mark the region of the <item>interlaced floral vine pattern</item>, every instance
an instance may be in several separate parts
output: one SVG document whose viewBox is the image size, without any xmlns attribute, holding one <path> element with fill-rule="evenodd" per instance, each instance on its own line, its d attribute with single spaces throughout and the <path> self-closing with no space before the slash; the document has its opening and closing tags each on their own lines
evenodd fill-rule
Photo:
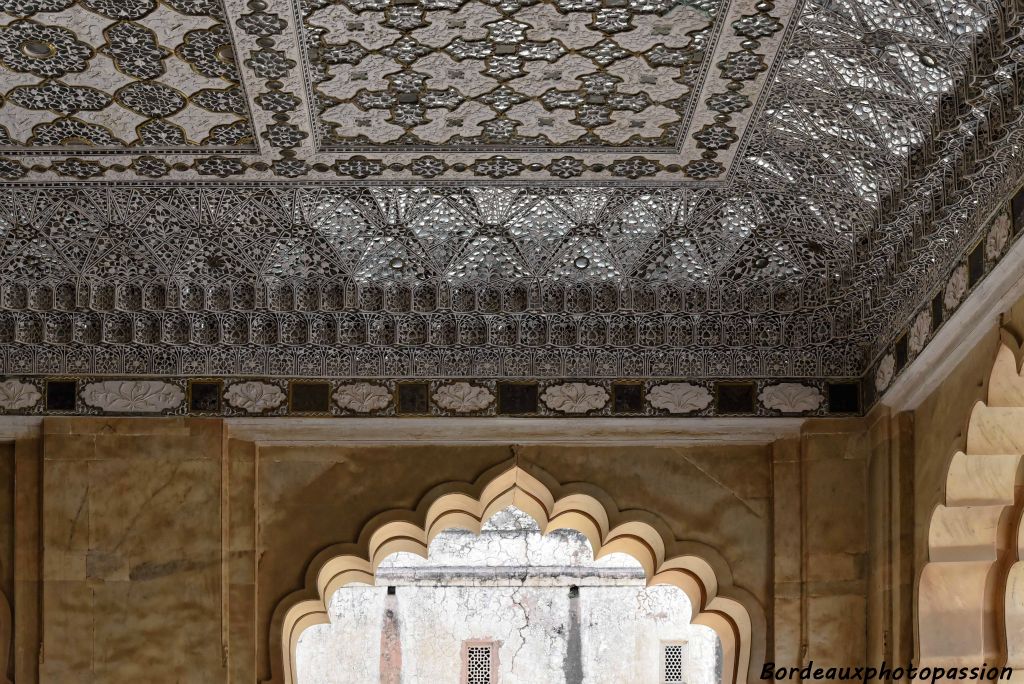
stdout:
<svg viewBox="0 0 1024 684">
<path fill-rule="evenodd" d="M 612 381 L 693 381 L 713 412 L 735 383 L 752 382 L 750 412 L 830 411 L 827 384 L 864 382 L 851 413 L 871 405 L 1021 233 L 1009 205 L 1024 172 L 1022 8 L 1017 0 L 808 0 L 804 2 L 656 0 L 311 0 L 139 1 L 130 7 L 93 0 L 0 0 L 0 77 L 11 76 L 0 111 L 0 340 L 0 373 L 10 376 L 183 376 L 379 380 L 392 392 L 401 378 L 487 379 L 488 411 L 501 406 L 500 381 L 589 381 L 613 404 Z M 90 13 L 105 18 L 103 30 L 81 33 L 68 19 Z M 160 29 L 172 12 L 190 29 L 166 41 Z M 201 75 L 205 89 L 185 88 L 184 70 Z"/>
</svg>

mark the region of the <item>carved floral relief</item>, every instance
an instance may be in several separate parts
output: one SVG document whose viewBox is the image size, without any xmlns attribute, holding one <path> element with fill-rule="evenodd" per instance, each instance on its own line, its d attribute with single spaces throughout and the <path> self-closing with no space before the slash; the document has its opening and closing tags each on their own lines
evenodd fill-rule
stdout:
<svg viewBox="0 0 1024 684">
<path fill-rule="evenodd" d="M 155 413 L 180 407 L 186 395 L 180 387 L 166 382 L 155 380 L 109 380 L 86 384 L 82 392 L 82 399 L 89 406 L 112 412 L 130 412 Z"/>
<path fill-rule="evenodd" d="M 442 386 L 433 396 L 435 403 L 442 408 L 458 413 L 468 413 L 483 410 L 494 401 L 494 396 L 488 389 L 465 382 L 458 382 Z"/>
<path fill-rule="evenodd" d="M 946 308 L 949 311 L 956 309 L 963 300 L 967 289 L 968 273 L 967 266 L 962 264 L 953 273 L 945 288 L 943 301 Z"/>
<path fill-rule="evenodd" d="M 285 393 L 275 385 L 254 381 L 232 384 L 227 390 L 224 396 L 229 405 L 253 414 L 261 413 L 278 407 L 285 401 Z"/>
<path fill-rule="evenodd" d="M 549 386 L 541 395 L 541 399 L 549 409 L 569 414 L 582 414 L 589 411 L 603 408 L 609 400 L 609 395 L 604 388 L 594 385 L 578 382 Z"/>
<path fill-rule="evenodd" d="M 646 397 L 652 406 L 677 414 L 688 413 L 705 409 L 709 406 L 712 400 L 711 393 L 704 387 L 687 383 L 669 383 L 652 387 Z"/>
<path fill-rule="evenodd" d="M 391 395 L 386 387 L 376 384 L 363 382 L 343 385 L 332 396 L 339 407 L 359 413 L 368 413 L 386 408 L 391 401 Z"/>
<path fill-rule="evenodd" d="M 932 320 L 931 311 L 925 310 L 916 316 L 908 335 L 908 350 L 910 354 L 915 355 L 922 351 L 928 340 L 928 337 L 931 331 Z"/>
<path fill-rule="evenodd" d="M 824 401 L 824 396 L 818 388 L 798 383 L 780 383 L 775 385 L 771 385 L 763 389 L 758 396 L 762 404 L 766 408 L 786 413 L 801 413 L 818 409 Z"/>
<path fill-rule="evenodd" d="M 35 385 L 17 380 L 11 379 L 0 383 L 0 407 L 9 410 L 15 410 L 32 407 L 40 400 L 41 394 L 38 390 Z"/>
<path fill-rule="evenodd" d="M 886 389 L 892 381 L 895 373 L 895 357 L 891 354 L 887 354 L 883 359 L 876 370 L 875 379 L 875 384 L 876 390 L 880 392 Z"/>
</svg>

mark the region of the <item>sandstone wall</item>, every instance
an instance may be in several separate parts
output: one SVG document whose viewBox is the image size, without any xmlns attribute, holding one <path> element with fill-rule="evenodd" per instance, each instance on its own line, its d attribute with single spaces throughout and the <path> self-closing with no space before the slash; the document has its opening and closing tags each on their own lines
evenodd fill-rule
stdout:
<svg viewBox="0 0 1024 684">
<path fill-rule="evenodd" d="M 864 421 L 811 421 L 750 439 L 692 428 L 675 435 L 627 428 L 613 439 L 568 426 L 558 439 L 500 432 L 510 421 L 487 428 L 487 438 L 468 437 L 468 423 L 443 422 L 444 432 L 414 434 L 407 421 L 376 420 L 377 441 L 354 435 L 347 421 L 288 420 L 244 421 L 108 418 L 0 419 L 0 488 L 9 504 L 0 503 L 0 589 L 13 607 L 13 629 L 4 632 L 12 649 L 6 668 L 17 682 L 180 683 L 281 681 L 280 635 L 283 606 L 309 594 L 311 578 L 327 553 L 366 548 L 360 533 L 370 521 L 399 508 L 422 514 L 424 504 L 441 491 L 476 493 L 490 475 L 514 464 L 535 475 L 557 496 L 584 491 L 605 504 L 615 518 L 647 520 L 670 541 L 667 552 L 701 549 L 746 603 L 754 621 L 754 677 L 764 659 L 792 665 L 806 659 L 837 664 L 862 664 L 874 639 L 869 614 L 871 442 Z"/>
</svg>

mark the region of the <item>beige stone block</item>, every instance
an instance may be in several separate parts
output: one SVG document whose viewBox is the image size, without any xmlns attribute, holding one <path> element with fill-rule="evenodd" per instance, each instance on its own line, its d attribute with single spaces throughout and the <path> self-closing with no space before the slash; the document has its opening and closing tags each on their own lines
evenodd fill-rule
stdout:
<svg viewBox="0 0 1024 684">
<path fill-rule="evenodd" d="M 798 667 L 802 665 L 800 661 L 801 642 L 802 603 L 798 594 L 790 598 L 776 598 L 774 617 L 774 639 L 775 649 L 774 658 L 767 658 L 775 661 L 777 667 Z"/>
<path fill-rule="evenodd" d="M 95 586 L 96 612 L 107 617 L 94 626 L 96 681 L 111 684 L 143 681 L 158 684 L 177 682 L 222 681 L 223 673 L 221 621 L 220 617 L 221 599 L 219 573 L 216 567 L 192 567 L 192 563 L 184 562 L 163 567 L 161 573 L 127 582 L 111 582 Z"/>
<path fill-rule="evenodd" d="M 863 665 L 865 657 L 866 605 L 863 595 L 812 596 L 807 598 L 807 627 L 808 649 L 807 658 L 814 660 L 816 664 L 842 666 L 852 666 Z"/>
<path fill-rule="evenodd" d="M 823 459 L 805 463 L 806 531 L 807 552 L 867 553 L 867 483 L 867 463 L 863 460 Z"/>
<path fill-rule="evenodd" d="M 55 436 L 61 435 L 81 437 L 91 435 L 123 436 L 140 435 L 166 435 L 178 438 L 188 437 L 193 432 L 194 426 L 205 424 L 219 424 L 219 420 L 178 417 L 163 417 L 159 418 L 122 416 L 117 417 L 61 416 L 45 418 L 43 422 L 43 432 L 48 443 Z"/>
<path fill-rule="evenodd" d="M 1012 505 L 1014 498 L 1014 488 L 1016 480 L 1016 474 L 1021 458 L 1020 454 L 999 454 L 969 455 L 959 450 L 953 457 L 949 467 L 946 490 L 946 506 L 955 506 Z"/>
<path fill-rule="evenodd" d="M 93 485 L 90 491 L 90 535 L 92 548 L 125 554 L 134 565 L 140 562 L 173 560 L 184 554 L 220 551 L 220 465 L 212 461 L 184 461 L 154 460 L 143 463 L 120 460 L 94 462 L 90 470 Z"/>
<path fill-rule="evenodd" d="M 256 521 L 256 483 L 255 452 L 254 448 L 244 449 L 244 445 L 234 442 L 229 445 L 227 456 L 229 460 L 228 467 L 229 539 L 230 548 L 234 551 L 255 549 Z"/>
<path fill-rule="evenodd" d="M 990 379 L 987 403 L 991 406 L 1024 406 L 1024 379 L 1018 371 L 1016 356 L 1008 344 L 1016 346 L 1016 341 L 1008 338 L 1004 332 L 1003 342 L 1000 346 L 992 370 Z"/>
<path fill-rule="evenodd" d="M 925 566 L 920 579 L 918 608 L 921 663 L 925 665 L 969 665 L 998 657 L 997 636 L 992 628 L 991 611 L 995 608 L 987 602 L 991 585 L 996 579 L 995 563 L 987 561 L 930 563 Z"/>
<path fill-rule="evenodd" d="M 230 647 L 230 670 L 232 682 L 256 682 L 256 674 L 254 669 L 256 648 L 256 634 L 252 627 L 255 617 L 255 587 L 250 584 L 236 585 L 232 584 L 229 589 L 231 611 L 229 639 Z"/>
<path fill-rule="evenodd" d="M 1016 668 L 1024 669 L 1024 562 L 1016 562 L 1010 567 L 1007 578 L 1004 601 L 1007 654 L 1007 665 Z"/>
<path fill-rule="evenodd" d="M 58 548 L 45 549 L 43 556 L 43 578 L 46 582 L 59 580 L 66 581 L 81 581 L 87 578 L 86 564 L 87 552 L 83 551 L 70 551 Z"/>
<path fill-rule="evenodd" d="M 855 581 L 862 580 L 866 575 L 865 563 L 867 558 L 867 554 L 861 553 L 811 553 L 808 557 L 807 581 L 811 582 L 832 581 Z"/>
<path fill-rule="evenodd" d="M 43 620 L 44 628 L 43 659 L 40 665 L 41 682 L 93 682 L 94 642 L 92 637 L 96 622 L 105 622 L 113 616 L 94 613 L 95 607 L 93 589 L 86 581 L 67 581 L 54 580 L 46 582 L 43 588 Z"/>
<path fill-rule="evenodd" d="M 117 553 L 110 553 L 101 551 L 91 550 L 86 555 L 86 576 L 88 580 L 103 581 L 124 581 L 129 579 L 129 565 L 125 557 Z"/>
<path fill-rule="evenodd" d="M 971 506 L 951 507 L 937 506 L 930 521 L 929 534 L 929 558 L 932 562 L 955 561 L 995 561 L 997 556 L 998 531 L 1005 506 Z"/>
<path fill-rule="evenodd" d="M 256 566 L 255 551 L 236 550 L 231 553 L 229 557 L 228 570 L 228 579 L 232 584 L 243 585 L 254 585 L 256 580 Z"/>
<path fill-rule="evenodd" d="M 990 407 L 980 404 L 975 406 L 971 414 L 969 426 L 966 453 L 971 454 L 1024 454 L 1024 407 Z"/>
<path fill-rule="evenodd" d="M 799 438 L 780 438 L 773 443 L 771 449 L 773 463 L 795 462 L 801 460 L 801 444 Z"/>
<path fill-rule="evenodd" d="M 179 437 L 164 435 L 104 435 L 95 436 L 96 452 L 99 458 L 110 460 L 123 459 L 149 461 L 162 459 L 176 462 L 184 460 L 220 460 L 219 449 L 208 448 L 214 445 L 208 445 L 199 440 L 184 440 Z"/>
<path fill-rule="evenodd" d="M 44 442 L 44 458 L 47 462 L 60 461 L 86 461 L 96 457 L 96 441 L 94 435 L 69 435 L 51 436 L 47 435 Z"/>
<path fill-rule="evenodd" d="M 774 493 L 773 503 L 774 511 L 773 527 L 774 569 L 776 583 L 788 581 L 799 580 L 803 555 L 802 544 L 802 529 L 801 513 L 802 497 L 800 489 L 800 462 L 777 462 L 773 463 L 772 474 Z"/>
<path fill-rule="evenodd" d="M 804 462 L 861 459 L 866 458 L 869 452 L 869 442 L 860 434 L 845 430 L 841 432 L 822 434 L 805 434 L 802 444 L 802 454 Z"/>
</svg>

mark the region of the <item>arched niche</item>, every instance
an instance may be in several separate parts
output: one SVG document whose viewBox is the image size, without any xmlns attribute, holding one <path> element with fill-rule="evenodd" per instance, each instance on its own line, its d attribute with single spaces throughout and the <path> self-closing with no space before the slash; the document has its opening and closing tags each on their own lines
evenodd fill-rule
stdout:
<svg viewBox="0 0 1024 684">
<path fill-rule="evenodd" d="M 746 592 L 732 585 L 729 569 L 719 554 L 704 545 L 678 542 L 666 536 L 667 526 L 646 512 L 614 510 L 609 498 L 586 486 L 558 498 L 538 478 L 515 464 L 485 479 L 479 497 L 441 487 L 425 507 L 421 522 L 413 519 L 410 511 L 389 511 L 370 520 L 360 537 L 361 553 L 321 553 L 310 567 L 306 590 L 284 599 L 276 610 L 272 635 L 281 660 L 274 658 L 273 677 L 267 684 L 297 684 L 295 653 L 300 634 L 310 626 L 329 623 L 327 604 L 336 590 L 353 583 L 373 584 L 375 571 L 385 557 L 396 552 L 411 552 L 426 558 L 430 541 L 444 530 L 457 527 L 479 533 L 483 522 L 505 507 L 514 506 L 532 516 L 545 534 L 556 529 L 573 529 L 583 534 L 593 547 L 595 559 L 617 552 L 627 553 L 639 561 L 650 584 L 674 585 L 686 593 L 693 607 L 693 623 L 710 627 L 721 640 L 723 656 L 723 683 L 758 682 L 765 649 L 765 619 L 760 605 Z"/>
</svg>

